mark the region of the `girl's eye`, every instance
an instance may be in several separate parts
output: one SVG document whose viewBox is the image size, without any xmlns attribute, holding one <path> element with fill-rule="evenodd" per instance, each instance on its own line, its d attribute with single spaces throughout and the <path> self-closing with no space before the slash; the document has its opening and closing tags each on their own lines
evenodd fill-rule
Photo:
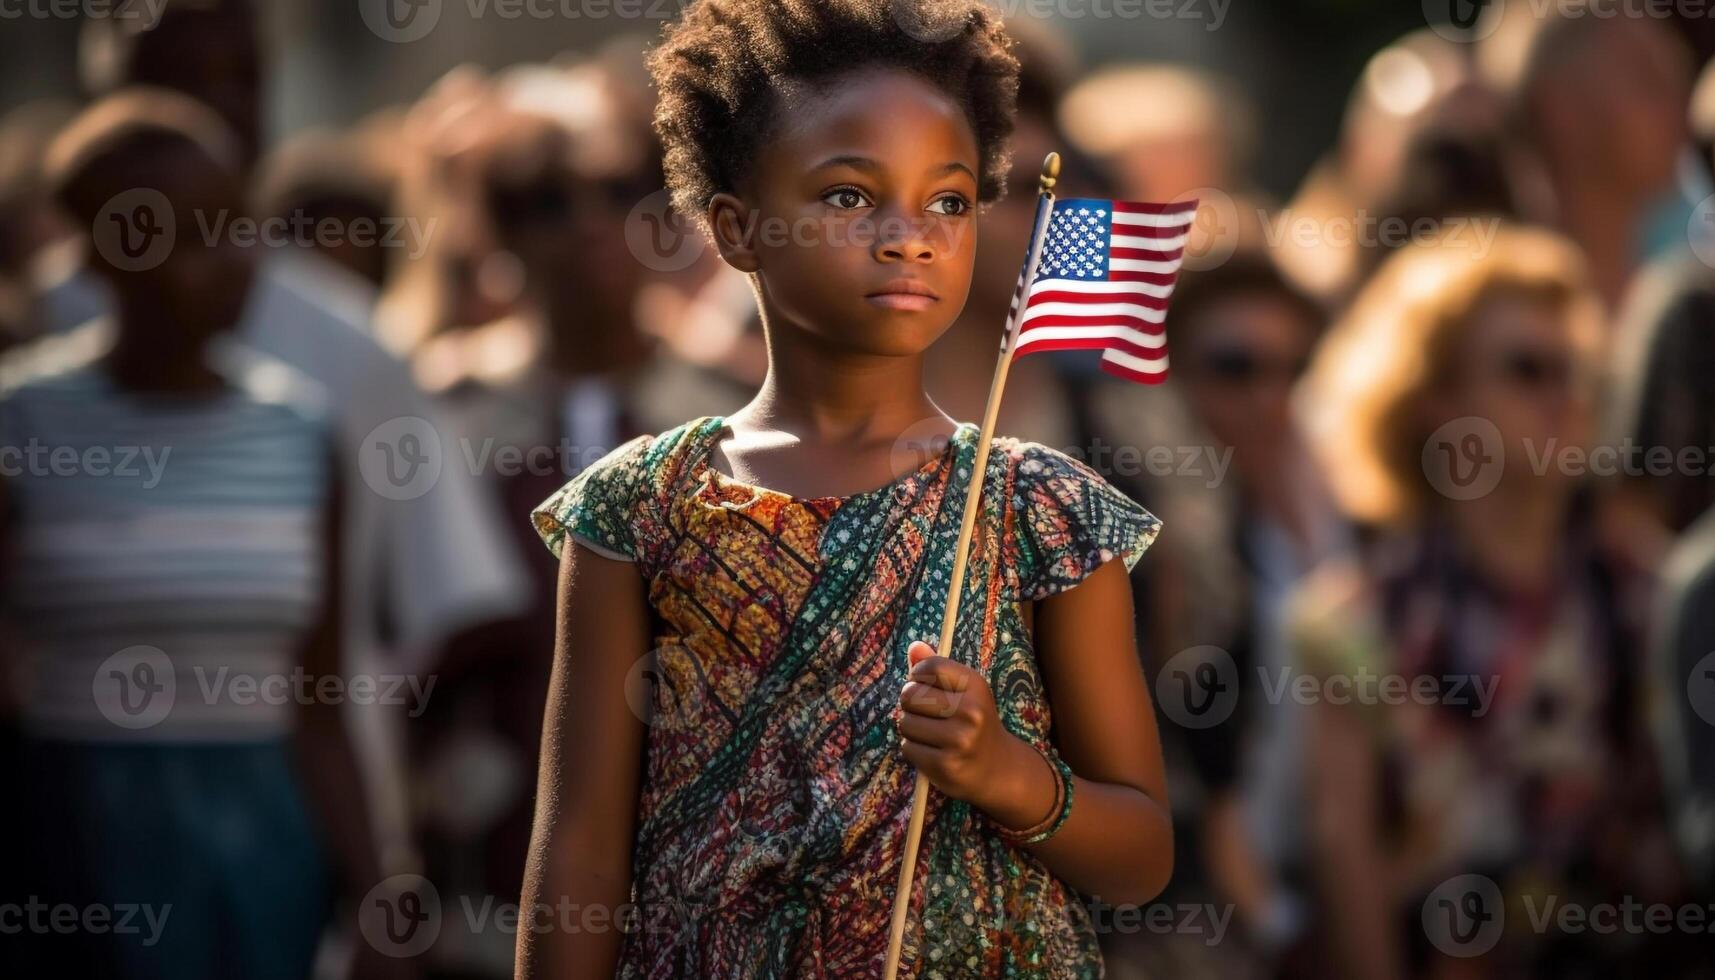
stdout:
<svg viewBox="0 0 1715 980">
<path fill-rule="evenodd" d="M 840 187 L 832 190 L 823 196 L 822 200 L 831 204 L 837 208 L 849 210 L 864 206 L 870 202 L 863 192 L 853 187 Z"/>
<path fill-rule="evenodd" d="M 938 211 L 938 213 L 949 216 L 959 216 L 965 214 L 969 209 L 970 205 L 962 196 L 952 195 L 935 200 L 930 206 L 933 210 L 939 206 L 950 206 L 950 208 Z"/>
</svg>

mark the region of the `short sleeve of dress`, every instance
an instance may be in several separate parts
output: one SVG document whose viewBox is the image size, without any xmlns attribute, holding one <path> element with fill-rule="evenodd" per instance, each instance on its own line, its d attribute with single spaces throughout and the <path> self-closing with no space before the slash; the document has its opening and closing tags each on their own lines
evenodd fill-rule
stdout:
<svg viewBox="0 0 1715 980">
<path fill-rule="evenodd" d="M 1120 557 L 1129 573 L 1160 532 L 1161 522 L 1084 462 L 1039 443 L 1022 443 L 1015 481 L 1015 505 L 1017 512 L 1018 577 L 1021 600 L 1037 600 L 1072 588 L 1109 560 Z"/>
<path fill-rule="evenodd" d="M 615 560 L 636 561 L 637 547 L 633 534 L 640 492 L 648 485 L 645 476 L 652 436 L 642 434 L 616 448 L 588 466 L 531 511 L 534 528 L 557 559 L 561 556 L 566 537 L 571 536 L 596 552 Z"/>
</svg>

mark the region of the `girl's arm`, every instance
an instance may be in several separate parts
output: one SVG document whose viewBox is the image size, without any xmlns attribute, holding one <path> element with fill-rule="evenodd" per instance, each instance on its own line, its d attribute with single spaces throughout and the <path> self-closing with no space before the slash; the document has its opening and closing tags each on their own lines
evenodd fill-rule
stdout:
<svg viewBox="0 0 1715 980">
<path fill-rule="evenodd" d="M 567 537 L 563 546 L 558 589 L 557 638 L 544 725 L 535 817 L 525 876 L 517 941 L 517 980 L 611 978 L 616 970 L 621 945 L 620 918 L 630 897 L 632 852 L 645 724 L 627 701 L 625 685 L 633 665 L 649 648 L 647 601 L 643 582 L 634 564 L 604 557 Z"/>
<path fill-rule="evenodd" d="M 1136 649 L 1130 579 L 1122 562 L 1107 561 L 1077 586 L 1039 601 L 1035 611 L 1034 643 L 1053 715 L 1055 746 L 1074 772 L 1072 812 L 1065 824 L 1047 841 L 1027 846 L 1053 873 L 1080 891 L 1114 904 L 1144 903 L 1159 894 L 1172 874 L 1173 850 L 1163 762 L 1152 702 Z M 1049 765 L 1031 745 L 1003 728 L 988 685 L 978 671 L 944 657 L 924 656 L 902 693 L 904 753 L 943 792 L 976 805 L 1003 826 L 1021 828 L 1041 822 L 1054 801 L 1054 778 Z M 932 653 L 925 643 L 917 651 Z"/>
</svg>

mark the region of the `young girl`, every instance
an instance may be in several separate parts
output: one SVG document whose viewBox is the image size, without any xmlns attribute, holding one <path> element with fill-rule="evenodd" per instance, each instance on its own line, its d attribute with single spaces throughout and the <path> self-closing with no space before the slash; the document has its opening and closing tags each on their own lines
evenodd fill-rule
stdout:
<svg viewBox="0 0 1715 980">
<path fill-rule="evenodd" d="M 649 58 L 661 97 L 656 116 L 677 209 L 702 218 L 725 262 L 751 276 L 766 328 L 770 365 L 762 390 L 743 409 L 634 439 L 590 466 L 533 512 L 539 532 L 562 561 L 557 652 L 550 685 L 535 831 L 519 933 L 519 977 L 794 978 L 880 977 L 917 771 L 932 783 L 901 961 L 901 977 L 1101 977 L 1103 969 L 1092 915 L 1077 891 L 1103 903 L 1146 902 L 1171 872 L 1171 838 L 1157 731 L 1135 647 L 1128 570 L 1155 538 L 1160 523 L 1077 460 L 1036 443 L 994 440 L 951 658 L 934 656 L 978 427 L 946 417 L 922 388 L 924 353 L 963 307 L 971 275 L 976 204 L 996 200 L 1004 177 L 1017 68 L 997 18 L 978 0 L 931 6 L 885 0 L 701 0 Z"/>
</svg>

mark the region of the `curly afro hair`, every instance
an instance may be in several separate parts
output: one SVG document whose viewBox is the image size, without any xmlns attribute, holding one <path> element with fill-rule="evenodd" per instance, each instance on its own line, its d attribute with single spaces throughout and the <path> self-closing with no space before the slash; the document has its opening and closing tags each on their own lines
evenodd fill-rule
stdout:
<svg viewBox="0 0 1715 980">
<path fill-rule="evenodd" d="M 701 224 L 713 194 L 734 191 L 776 122 L 783 94 L 801 84 L 813 85 L 857 69 L 877 66 L 907 69 L 943 89 L 964 107 L 979 145 L 978 201 L 989 204 L 1003 195 L 1018 88 L 1019 65 L 998 14 L 981 0 L 696 0 L 678 22 L 665 27 L 662 42 L 647 55 L 647 64 L 659 93 L 653 122 L 665 155 L 665 173 L 675 209 Z"/>
</svg>

